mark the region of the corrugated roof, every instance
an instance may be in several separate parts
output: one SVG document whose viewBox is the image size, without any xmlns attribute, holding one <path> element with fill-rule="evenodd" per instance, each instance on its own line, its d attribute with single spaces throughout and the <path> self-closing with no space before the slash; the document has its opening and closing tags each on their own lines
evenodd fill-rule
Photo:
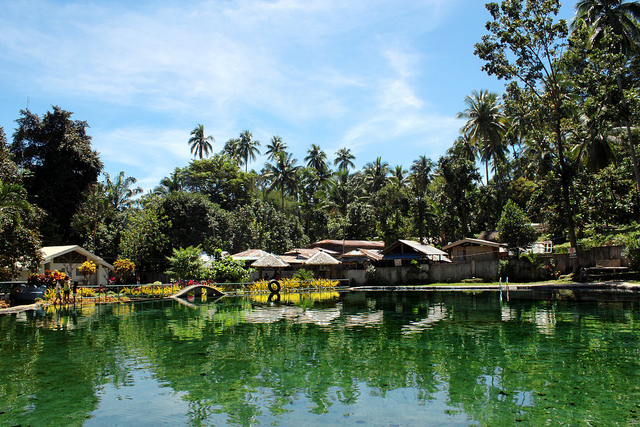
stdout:
<svg viewBox="0 0 640 427">
<path fill-rule="evenodd" d="M 435 261 L 451 262 L 447 253 L 432 246 L 419 243 L 415 241 L 399 239 L 383 251 L 383 259 L 409 259 L 414 258 L 408 253 L 402 254 L 392 253 L 391 251 L 397 247 L 403 245 L 408 246 L 417 252 L 422 253 L 424 257 Z"/>
<path fill-rule="evenodd" d="M 458 241 L 449 244 L 443 247 L 443 250 L 447 250 L 457 246 L 468 246 L 472 245 L 481 246 L 497 247 L 497 248 L 501 247 L 505 247 L 506 245 L 491 241 L 480 239 L 469 238 L 465 238 Z"/>
<path fill-rule="evenodd" d="M 385 241 L 354 240 L 344 240 L 328 239 L 317 241 L 310 245 L 312 247 L 320 246 L 324 244 L 333 245 L 343 245 L 353 247 L 373 249 L 377 248 L 382 250 L 385 246 Z"/>
<path fill-rule="evenodd" d="M 85 256 L 96 263 L 113 270 L 113 266 L 105 261 L 100 257 L 92 253 L 77 245 L 66 245 L 62 246 L 52 246 L 42 247 L 41 250 L 44 259 L 43 262 L 44 263 L 52 261 L 56 257 L 65 255 L 71 252 L 77 252 Z"/>
<path fill-rule="evenodd" d="M 257 260 L 267 254 L 267 252 L 260 249 L 249 249 L 236 254 L 230 256 L 236 260 L 242 260 L 246 261 L 253 260 Z"/>
<path fill-rule="evenodd" d="M 285 262 L 279 257 L 273 254 L 268 253 L 256 261 L 251 264 L 252 267 L 274 268 L 283 267 L 287 267 L 290 265 Z"/>
</svg>

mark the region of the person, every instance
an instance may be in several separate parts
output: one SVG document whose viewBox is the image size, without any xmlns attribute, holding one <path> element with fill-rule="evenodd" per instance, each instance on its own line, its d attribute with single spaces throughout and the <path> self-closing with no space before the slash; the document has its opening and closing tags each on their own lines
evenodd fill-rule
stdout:
<svg viewBox="0 0 640 427">
<path fill-rule="evenodd" d="M 65 280 L 63 289 L 64 293 L 64 296 L 63 303 L 69 303 L 70 301 L 70 280 Z"/>
<path fill-rule="evenodd" d="M 78 281 L 74 281 L 73 288 L 73 301 L 74 305 L 76 304 L 77 292 L 78 285 Z"/>
<path fill-rule="evenodd" d="M 16 283 L 12 287 L 10 291 L 9 298 L 9 306 L 12 307 L 16 305 L 17 299 L 18 290 L 20 286 L 20 285 Z"/>
<path fill-rule="evenodd" d="M 62 281 L 58 280 L 56 283 L 55 291 L 55 295 L 54 304 L 55 305 L 57 301 L 61 301 L 59 302 L 62 303 L 61 293 L 62 287 L 60 282 Z"/>
</svg>

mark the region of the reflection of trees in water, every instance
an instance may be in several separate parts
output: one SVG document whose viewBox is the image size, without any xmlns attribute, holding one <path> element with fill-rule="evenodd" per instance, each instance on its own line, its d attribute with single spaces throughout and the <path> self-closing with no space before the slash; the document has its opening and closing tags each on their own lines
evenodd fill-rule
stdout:
<svg viewBox="0 0 640 427">
<path fill-rule="evenodd" d="M 98 307 L 89 316 L 78 316 L 74 322 L 72 312 L 38 318 L 39 329 L 30 327 L 30 321 L 0 322 L 2 337 L 0 365 L 14 382 L 2 382 L 2 411 L 12 411 L 1 422 L 34 424 L 50 415 L 41 412 L 58 404 L 74 415 L 69 424 L 81 424 L 85 415 L 97 409 L 96 389 L 108 381 L 119 387 L 130 384 L 135 363 L 143 363 L 160 381 L 181 392 L 188 403 L 191 422 L 197 424 L 214 419 L 238 425 L 250 425 L 269 417 L 277 419 L 302 406 L 317 414 L 329 412 L 334 404 L 356 405 L 364 392 L 383 397 L 391 390 L 411 389 L 416 402 L 426 404 L 444 389 L 451 412 L 460 411 L 482 425 L 511 424 L 518 419 L 534 426 L 558 419 L 569 423 L 585 420 L 598 424 L 610 424 L 612 415 L 628 421 L 635 413 L 640 381 L 637 358 L 639 349 L 638 302 L 578 303 L 574 301 L 534 302 L 515 299 L 502 304 L 496 294 L 431 293 L 427 294 L 365 294 L 310 306 L 256 304 L 244 299 L 226 299 L 194 309 L 162 301 L 146 307 L 138 305 Z M 50 384 L 52 369 L 67 377 L 63 384 Z M 17 418 L 15 408 L 29 408 L 29 414 Z"/>
</svg>

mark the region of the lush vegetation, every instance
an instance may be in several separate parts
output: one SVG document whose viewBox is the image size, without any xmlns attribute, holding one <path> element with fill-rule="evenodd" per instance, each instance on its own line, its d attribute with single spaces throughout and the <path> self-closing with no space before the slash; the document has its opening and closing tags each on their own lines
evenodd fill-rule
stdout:
<svg viewBox="0 0 640 427">
<path fill-rule="evenodd" d="M 484 62 L 483 70 L 507 83 L 503 95 L 470 88 L 470 95 L 461 102 L 462 132 L 443 156 L 433 161 L 417 152 L 411 165 L 390 165 L 379 156 L 356 171 L 353 152 L 346 146 L 332 156 L 314 143 L 302 162 L 293 157 L 284 138 L 275 135 L 266 146 L 267 161 L 259 171 L 248 169 L 260 153 L 261 143 L 246 129 L 215 152 L 215 141 L 200 124 L 185 136 L 185 147 L 195 155 L 189 165 L 176 167 L 154 190 L 141 196 L 134 177 L 98 178 L 103 167 L 96 152 L 91 149 L 86 123 L 70 119 L 72 114 L 57 107 L 41 117 L 22 110 L 10 146 L 0 128 L 0 275 L 9 276 L 16 261 L 28 266 L 38 262 L 36 249 L 40 243 L 77 243 L 113 262 L 119 257 L 131 259 L 139 274 L 168 271 L 179 248 L 198 247 L 210 254 L 217 248 L 233 253 L 256 247 L 278 254 L 323 238 L 380 239 L 391 242 L 398 238 L 426 239 L 435 246 L 501 228 L 507 243 L 514 246 L 531 240 L 531 230 L 522 226 L 522 218 L 546 225 L 545 235 L 561 248 L 592 244 L 610 230 L 635 230 L 640 211 L 640 176 L 636 154 L 639 124 L 640 58 L 638 54 L 640 4 L 636 1 L 580 0 L 574 22 L 557 19 L 559 1 L 531 2 L 508 0 L 488 5 L 487 34 L 475 45 L 475 54 Z"/>
</svg>

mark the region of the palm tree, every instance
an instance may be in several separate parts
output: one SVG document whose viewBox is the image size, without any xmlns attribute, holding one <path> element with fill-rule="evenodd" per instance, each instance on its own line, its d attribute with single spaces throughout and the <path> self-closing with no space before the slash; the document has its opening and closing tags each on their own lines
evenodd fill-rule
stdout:
<svg viewBox="0 0 640 427">
<path fill-rule="evenodd" d="M 248 172 L 248 163 L 249 159 L 256 161 L 256 155 L 260 155 L 260 150 L 256 147 L 260 146 L 260 141 L 253 139 L 252 133 L 247 130 L 240 132 L 239 141 L 237 147 L 237 154 L 240 159 L 242 159 L 243 163 L 245 166 L 245 172 Z"/>
<path fill-rule="evenodd" d="M 413 184 L 415 194 L 418 196 L 424 195 L 431 180 L 431 172 L 433 167 L 433 163 L 430 159 L 423 155 L 421 155 L 418 159 L 414 161 L 411 167 L 411 180 Z"/>
<path fill-rule="evenodd" d="M 297 192 L 299 184 L 298 173 L 300 167 L 296 165 L 298 159 L 293 159 L 290 153 L 281 152 L 277 155 L 275 164 L 266 163 L 265 167 L 267 171 L 265 178 L 269 179 L 271 183 L 269 190 L 277 189 L 280 191 L 282 200 L 282 210 L 284 213 L 284 204 L 285 192 L 295 196 Z"/>
<path fill-rule="evenodd" d="M 131 185 L 136 183 L 137 179 L 133 177 L 125 177 L 124 171 L 121 171 L 118 175 L 115 180 L 112 180 L 109 174 L 105 172 L 105 185 L 104 187 L 107 198 L 112 204 L 117 211 L 122 211 L 134 204 L 133 197 L 143 192 L 142 187 L 131 188 Z"/>
<path fill-rule="evenodd" d="M 396 185 L 400 187 L 404 186 L 407 182 L 408 176 L 407 178 L 407 173 L 408 171 L 404 169 L 402 165 L 396 165 L 391 171 L 391 179 Z"/>
<path fill-rule="evenodd" d="M 271 161 L 275 160 L 279 152 L 284 152 L 288 148 L 287 144 L 283 142 L 282 138 L 279 136 L 273 136 L 271 139 L 270 144 L 266 146 L 267 150 L 265 154 L 267 155 L 267 159 Z"/>
<path fill-rule="evenodd" d="M 461 135 L 454 141 L 453 146 L 449 148 L 446 152 L 447 155 L 449 155 L 461 157 L 472 162 L 475 162 L 478 152 L 476 148 L 467 135 Z"/>
<path fill-rule="evenodd" d="M 213 142 L 216 140 L 210 135 L 205 137 L 204 126 L 199 123 L 194 130 L 190 132 L 191 137 L 188 142 L 191 146 L 191 153 L 195 152 L 194 159 L 196 155 L 201 159 L 203 158 L 203 152 L 207 157 L 211 151 L 212 153 L 212 146 L 211 142 Z"/>
<path fill-rule="evenodd" d="M 224 154 L 240 165 L 241 159 L 238 154 L 238 147 L 240 142 L 240 138 L 231 138 L 226 142 L 222 151 Z"/>
<path fill-rule="evenodd" d="M 364 172 L 365 179 L 368 189 L 370 193 L 375 193 L 381 189 L 386 184 L 387 176 L 389 173 L 389 167 L 387 162 L 382 162 L 381 157 L 377 157 L 375 162 L 366 164 Z"/>
<path fill-rule="evenodd" d="M 340 213 L 344 216 L 347 214 L 349 204 L 358 200 L 361 189 L 361 184 L 356 174 L 349 174 L 348 170 L 339 169 L 334 175 L 334 180 L 331 181 L 331 186 L 328 194 L 331 204 L 337 208 Z"/>
<path fill-rule="evenodd" d="M 307 152 L 309 154 L 303 159 L 307 162 L 307 166 L 315 169 L 319 172 L 322 170 L 326 170 L 327 168 L 326 158 L 327 158 L 326 154 L 317 144 L 312 144 L 311 148 L 309 148 Z"/>
<path fill-rule="evenodd" d="M 165 177 L 160 181 L 160 185 L 154 188 L 153 193 L 157 195 L 167 195 L 171 193 L 177 192 L 182 190 L 182 180 L 179 168 L 176 168 L 170 175 L 169 177 Z"/>
<path fill-rule="evenodd" d="M 27 211 L 32 208 L 26 200 L 26 191 L 21 185 L 13 183 L 4 183 L 0 178 L 0 214 L 13 217 L 18 220 L 20 211 Z"/>
<path fill-rule="evenodd" d="M 638 21 L 640 18 L 640 2 L 636 1 L 616 0 L 579 0 L 576 5 L 576 15 L 571 27 L 575 28 L 576 23 L 580 20 L 584 21 L 591 29 L 590 44 L 593 46 L 598 46 L 608 30 L 621 37 L 620 43 L 618 47 L 619 51 L 627 56 L 637 51 L 640 38 L 640 25 Z"/>
<path fill-rule="evenodd" d="M 619 45 L 614 47 L 618 51 L 628 57 L 640 51 L 640 26 L 639 22 L 640 16 L 640 2 L 636 1 L 616 0 L 580 0 L 576 5 L 576 16 L 572 24 L 573 28 L 578 21 L 583 21 L 591 30 L 590 44 L 595 47 L 600 46 L 608 30 L 621 38 Z M 623 88 L 622 74 L 617 73 L 616 78 L 618 89 L 621 95 L 626 130 L 633 163 L 637 189 L 640 195 L 640 173 L 633 138 L 626 99 Z"/>
<path fill-rule="evenodd" d="M 506 160 L 506 155 L 504 141 L 504 136 L 507 130 L 505 117 L 501 110 L 501 107 L 498 101 L 497 94 L 483 90 L 479 92 L 474 90 L 470 96 L 466 96 L 464 101 L 467 107 L 464 111 L 457 114 L 457 118 L 467 119 L 467 121 L 461 130 L 463 134 L 468 136 L 469 140 L 478 147 L 480 157 L 485 164 L 486 170 L 487 184 L 489 179 L 488 162 L 493 159 L 493 170 L 497 172 L 497 162 Z"/>
<path fill-rule="evenodd" d="M 341 171 L 345 171 L 356 166 L 352 161 L 356 158 L 351 152 L 351 150 L 347 148 L 342 148 L 335 153 L 337 157 L 334 161 L 334 165 L 337 165 Z"/>
</svg>

